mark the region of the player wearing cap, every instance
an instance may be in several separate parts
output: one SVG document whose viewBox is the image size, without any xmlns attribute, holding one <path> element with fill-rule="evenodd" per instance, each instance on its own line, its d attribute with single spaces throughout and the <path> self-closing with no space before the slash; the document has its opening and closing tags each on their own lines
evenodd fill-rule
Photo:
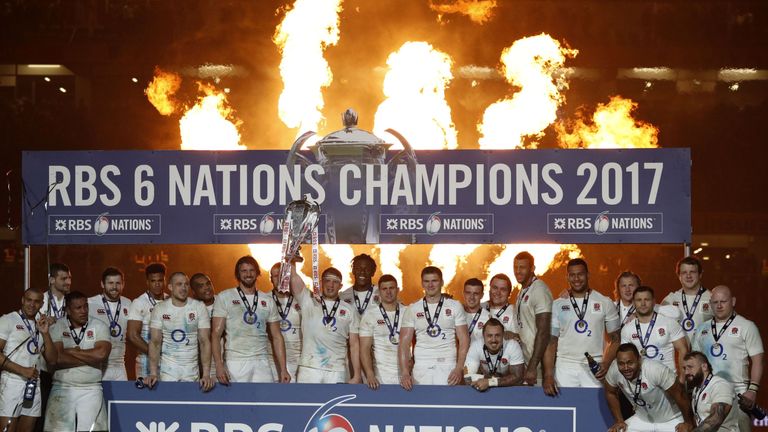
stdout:
<svg viewBox="0 0 768 432">
<path fill-rule="evenodd" d="M 41 400 L 38 365 L 41 352 L 49 366 L 55 366 L 57 359 L 57 351 L 50 336 L 48 319 L 42 316 L 35 320 L 43 301 L 43 293 L 35 288 L 30 288 L 21 297 L 21 309 L 7 314 L 0 317 L 0 396 L 0 426 L 7 427 L 8 432 L 32 430 L 41 414 Z M 29 380 L 35 380 L 37 385 L 31 405 L 27 406 L 22 405 L 26 385 Z"/>
<path fill-rule="evenodd" d="M 691 404 L 698 431 L 739 432 L 738 418 L 737 396 L 732 384 L 725 379 L 714 374 L 710 363 L 704 353 L 693 351 L 685 356 L 683 366 L 686 382 L 692 391 L 691 398 Z"/>
<path fill-rule="evenodd" d="M 475 343 L 470 345 L 465 364 L 465 373 L 470 375 L 479 374 L 484 377 L 473 380 L 470 385 L 478 391 L 484 391 L 491 387 L 521 385 L 525 368 L 522 350 L 517 340 L 504 340 L 504 325 L 497 318 L 490 318 L 486 323 L 483 329 L 483 344 Z"/>
<path fill-rule="evenodd" d="M 677 380 L 673 370 L 654 360 L 643 360 L 635 345 L 628 343 L 619 345 L 616 359 L 610 366 L 604 383 L 606 399 L 615 419 L 615 423 L 608 432 L 683 432 L 693 430 L 694 423 L 691 413 L 690 403 L 686 396 L 684 386 Z M 623 393 L 633 404 L 635 414 L 626 421 L 621 412 L 619 402 L 619 392 Z"/>
<path fill-rule="evenodd" d="M 553 396 L 557 394 L 557 386 L 566 387 L 601 387 L 599 380 L 604 377 L 619 345 L 619 329 L 620 325 L 617 310 L 611 299 L 594 290 L 590 289 L 587 263 L 581 257 L 569 261 L 567 265 L 567 274 L 570 287 L 567 298 L 559 298 L 553 302 L 552 313 L 551 336 L 545 356 L 546 365 L 545 370 L 550 371 L 554 368 L 554 376 L 547 372 L 544 377 L 544 389 L 546 394 Z M 602 364 L 595 374 L 591 373 L 584 354 L 589 353 L 597 362 Z M 608 336 L 609 344 L 605 345 L 604 333 Z"/>
<path fill-rule="evenodd" d="M 169 289 L 172 297 L 156 306 L 152 312 L 150 323 L 151 335 L 149 346 L 150 374 L 145 381 L 151 389 L 157 381 L 177 381 L 188 382 L 199 381 L 202 391 L 209 391 L 215 383 L 210 375 L 210 321 L 208 312 L 202 302 L 189 298 L 189 279 L 183 272 L 176 272 L 169 277 Z M 202 371 L 198 367 L 202 364 Z"/>
<path fill-rule="evenodd" d="M 529 253 L 524 251 L 516 255 L 513 261 L 513 267 L 515 279 L 520 285 L 520 290 L 517 296 L 515 313 L 519 331 L 520 340 L 526 364 L 524 383 L 528 385 L 541 385 L 542 381 L 543 357 L 550 338 L 553 299 L 549 287 L 541 280 L 535 276 L 535 268 L 534 257 Z"/>
<path fill-rule="evenodd" d="M 463 290 L 464 302 L 463 306 L 468 320 L 468 331 L 470 338 L 470 345 L 475 344 L 483 345 L 483 327 L 485 323 L 490 317 L 488 309 L 480 303 L 484 295 L 484 285 L 478 278 L 472 278 L 465 281 Z"/>
<path fill-rule="evenodd" d="M 677 363 L 679 367 L 678 375 L 681 379 L 684 375 L 682 371 L 683 358 L 689 351 L 688 341 L 683 330 L 678 322 L 655 311 L 654 290 L 646 286 L 640 286 L 633 292 L 633 300 L 635 308 L 635 318 L 625 325 L 621 331 L 621 342 L 626 343 L 633 343 L 639 351 L 642 357 L 660 362 L 671 369 L 676 371 L 675 360 L 675 353 L 677 353 Z"/>
<path fill-rule="evenodd" d="M 341 285 L 341 273 L 336 268 L 330 267 L 322 272 L 320 284 L 320 298 L 314 297 L 292 267 L 291 290 L 301 309 L 301 315 L 303 342 L 297 381 L 301 383 L 361 383 L 361 374 L 359 352 L 359 317 L 353 306 L 342 301 L 338 296 Z M 347 362 L 352 364 L 352 377 L 347 379 Z"/>
<path fill-rule="evenodd" d="M 300 306 L 295 300 L 290 290 L 286 292 L 279 292 L 280 278 L 280 273 L 281 263 L 275 263 L 270 270 L 270 280 L 273 288 L 271 294 L 273 300 L 277 308 L 277 311 L 280 318 L 280 327 L 285 347 L 286 368 L 291 377 L 296 378 L 301 353 L 302 343 L 301 320 Z M 274 381 L 279 382 L 279 375 L 275 366 L 277 363 L 274 359 L 274 353 L 271 343 L 267 345 L 269 356 L 273 379 Z"/>
<path fill-rule="evenodd" d="M 352 260 L 352 264 L 353 286 L 342 290 L 339 295 L 342 301 L 354 305 L 355 309 L 361 318 L 369 306 L 375 307 L 380 301 L 379 288 L 371 282 L 377 268 L 377 265 L 374 259 L 368 254 L 361 254 L 356 256 Z"/>
<path fill-rule="evenodd" d="M 106 430 L 106 409 L 101 385 L 103 370 L 108 360 L 111 347 L 109 328 L 101 320 L 89 319 L 88 299 L 82 292 L 72 291 L 66 296 L 66 318 L 58 320 L 52 330 L 51 338 L 57 350 L 56 370 L 53 376 L 53 383 L 45 415 L 44 431 L 73 431 Z"/>
<path fill-rule="evenodd" d="M 122 271 L 114 267 L 109 267 L 103 271 L 101 279 L 102 293 L 88 298 L 90 318 L 101 320 L 109 327 L 111 347 L 107 368 L 103 372 L 102 380 L 107 381 L 113 380 L 122 381 L 128 380 L 125 364 L 125 352 L 126 346 L 125 335 L 128 319 L 128 311 L 132 301 L 121 295 L 124 288 L 124 275 Z"/>
<path fill-rule="evenodd" d="M 398 353 L 398 360 L 401 386 L 408 390 L 415 384 L 456 385 L 461 383 L 463 378 L 463 368 L 470 343 L 465 312 L 461 303 L 442 294 L 443 281 L 441 269 L 429 265 L 421 271 L 421 280 L 425 295 L 421 300 L 417 301 L 406 308 L 401 326 L 401 335 Z M 415 344 L 413 350 L 413 369 L 410 368 L 412 343 L 415 337 Z"/>
<path fill-rule="evenodd" d="M 711 292 L 701 285 L 703 272 L 701 263 L 697 257 L 689 256 L 678 261 L 676 269 L 682 288 L 667 295 L 662 302 L 662 305 L 671 305 L 679 309 L 682 316 L 680 323 L 690 343 L 696 329 L 700 324 L 710 320 L 713 316 L 710 307 Z"/>
<path fill-rule="evenodd" d="M 128 312 L 127 335 L 128 342 L 137 350 L 135 366 L 136 378 L 143 378 L 149 375 L 148 341 L 150 340 L 150 330 L 149 325 L 152 312 L 155 306 L 168 298 L 165 292 L 166 280 L 166 266 L 161 263 L 152 263 L 146 266 L 145 271 L 147 290 L 132 301 Z"/>
<path fill-rule="evenodd" d="M 203 273 L 196 273 L 190 277 L 190 285 L 195 299 L 203 302 L 209 315 L 209 319 L 212 318 L 214 302 L 215 302 L 215 290 L 211 278 L 207 275 Z M 215 363 L 212 357 L 210 369 L 212 377 L 216 377 Z"/>
<path fill-rule="evenodd" d="M 399 384 L 399 377 L 397 359 L 400 334 L 400 320 L 405 308 L 398 300 L 399 287 L 396 279 L 391 275 L 382 275 L 378 282 L 379 292 L 381 296 L 381 302 L 375 309 L 371 307 L 363 314 L 360 324 L 360 355 L 362 368 L 367 378 L 367 385 L 374 390 L 381 384 Z"/>
</svg>

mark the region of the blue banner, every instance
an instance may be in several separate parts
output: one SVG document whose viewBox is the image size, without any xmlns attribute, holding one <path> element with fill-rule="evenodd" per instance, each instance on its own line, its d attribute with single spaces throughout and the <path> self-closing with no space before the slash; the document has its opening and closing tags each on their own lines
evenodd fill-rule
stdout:
<svg viewBox="0 0 768 432">
<path fill-rule="evenodd" d="M 362 385 L 276 384 L 233 384 L 228 387 L 218 385 L 209 393 L 201 393 L 196 383 L 160 383 L 155 390 L 137 389 L 130 382 L 104 382 L 108 410 L 110 430 L 126 432 L 424 432 L 548 432 L 605 431 L 613 422 L 601 389 L 564 388 L 558 398 L 546 397 L 541 388 L 525 387 L 497 388 L 481 393 L 469 387 L 417 386 L 409 393 L 398 386 L 386 385 L 375 391 Z"/>
<path fill-rule="evenodd" d="M 285 204 L 305 196 L 321 203 L 320 242 L 328 243 L 676 243 L 691 242 L 690 151 L 686 149 L 635 149 L 627 150 L 497 150 L 417 151 L 410 159 L 392 158 L 389 162 L 325 156 L 315 163 L 309 154 L 289 159 L 288 151 L 135 151 L 23 152 L 25 196 L 23 240 L 24 244 L 123 244 L 146 243 L 180 244 L 243 243 L 280 243 Z"/>
</svg>

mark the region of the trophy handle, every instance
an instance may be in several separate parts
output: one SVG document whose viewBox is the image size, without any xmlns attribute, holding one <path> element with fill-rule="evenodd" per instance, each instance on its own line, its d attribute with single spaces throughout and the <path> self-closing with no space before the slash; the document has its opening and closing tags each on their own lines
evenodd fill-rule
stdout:
<svg viewBox="0 0 768 432">
<path fill-rule="evenodd" d="M 386 165 L 393 165 L 399 163 L 401 159 L 407 164 L 410 172 L 415 172 L 416 158 L 414 150 L 405 137 L 395 130 L 393 129 L 386 129 L 386 132 L 396 137 L 400 141 L 404 148 L 389 160 Z"/>
<path fill-rule="evenodd" d="M 304 143 L 312 136 L 316 134 L 314 131 L 308 131 L 303 134 L 297 138 L 290 149 L 287 161 L 287 165 L 291 166 L 298 162 L 300 164 L 306 167 L 312 164 L 312 163 L 308 158 L 301 154 L 299 152 Z"/>
</svg>

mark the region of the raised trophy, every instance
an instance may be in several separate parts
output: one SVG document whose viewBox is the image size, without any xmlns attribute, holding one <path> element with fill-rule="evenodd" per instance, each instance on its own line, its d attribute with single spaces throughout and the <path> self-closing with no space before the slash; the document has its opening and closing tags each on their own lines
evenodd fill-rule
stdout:
<svg viewBox="0 0 768 432">
<path fill-rule="evenodd" d="M 292 263 L 302 261 L 299 251 L 301 246 L 305 241 L 310 240 L 313 245 L 313 274 L 317 257 L 317 229 L 320 213 L 320 206 L 316 202 L 310 201 L 306 195 L 303 199 L 290 202 L 286 208 L 283 224 L 282 250 L 279 291 L 283 292 L 289 291 L 289 283 Z"/>
</svg>

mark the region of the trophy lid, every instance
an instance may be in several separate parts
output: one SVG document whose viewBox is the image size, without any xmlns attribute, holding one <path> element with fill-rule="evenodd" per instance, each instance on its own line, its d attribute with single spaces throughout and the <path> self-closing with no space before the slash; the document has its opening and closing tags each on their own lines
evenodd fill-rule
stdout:
<svg viewBox="0 0 768 432">
<path fill-rule="evenodd" d="M 312 147 L 339 146 L 337 145 L 350 146 L 382 146 L 386 148 L 391 145 L 370 132 L 358 128 L 358 115 L 353 109 L 349 108 L 342 115 L 342 119 L 344 128 L 326 135 Z"/>
</svg>

